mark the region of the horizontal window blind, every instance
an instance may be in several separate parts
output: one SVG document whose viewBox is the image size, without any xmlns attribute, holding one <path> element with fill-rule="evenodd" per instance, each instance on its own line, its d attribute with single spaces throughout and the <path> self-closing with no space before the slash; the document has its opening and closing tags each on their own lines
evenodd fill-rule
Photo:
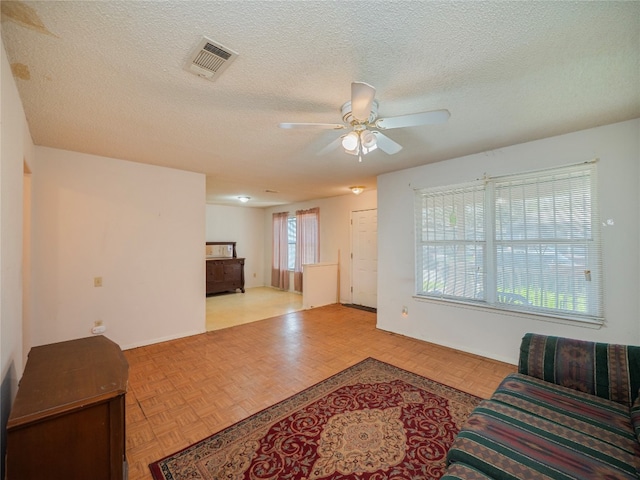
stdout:
<svg viewBox="0 0 640 480">
<path fill-rule="evenodd" d="M 583 164 L 547 171 L 487 179 L 479 183 L 416 191 L 416 294 L 422 296 L 483 303 L 494 307 L 569 318 L 602 320 L 603 314 L 601 249 L 597 211 L 596 164 Z"/>
<path fill-rule="evenodd" d="M 477 184 L 457 187 L 449 190 L 439 190 L 425 191 L 418 194 L 416 211 L 420 212 L 417 218 L 416 230 L 419 234 L 417 289 L 418 294 L 427 294 L 436 296 L 473 299 L 482 298 L 485 279 L 485 261 L 486 243 L 485 239 L 484 186 Z"/>
<path fill-rule="evenodd" d="M 287 220 L 288 247 L 288 270 L 294 270 L 295 266 L 296 252 L 296 217 L 289 217 Z"/>
</svg>

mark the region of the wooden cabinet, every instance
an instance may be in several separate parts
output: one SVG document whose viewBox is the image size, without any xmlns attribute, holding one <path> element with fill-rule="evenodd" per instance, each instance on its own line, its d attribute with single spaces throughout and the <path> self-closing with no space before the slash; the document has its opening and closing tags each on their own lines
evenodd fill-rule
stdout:
<svg viewBox="0 0 640 480">
<path fill-rule="evenodd" d="M 222 259 L 208 259 L 206 262 L 206 295 L 210 294 L 228 291 L 233 291 L 240 289 L 244 294 L 244 258 L 226 258 Z"/>
<path fill-rule="evenodd" d="M 228 253 L 228 257 L 216 256 L 206 256 L 206 295 L 228 291 L 235 291 L 239 288 L 244 294 L 244 258 L 237 258 L 236 246 L 236 242 L 206 242 L 207 250 L 207 255 L 211 252 L 214 255 L 217 253 Z"/>
<path fill-rule="evenodd" d="M 128 379 L 128 364 L 118 345 L 103 336 L 91 337 L 32 348 L 19 387 L 7 424 L 6 480 L 46 479 L 51 480 L 64 479 L 121 480 L 127 478 L 125 430 L 125 396 Z"/>
</svg>

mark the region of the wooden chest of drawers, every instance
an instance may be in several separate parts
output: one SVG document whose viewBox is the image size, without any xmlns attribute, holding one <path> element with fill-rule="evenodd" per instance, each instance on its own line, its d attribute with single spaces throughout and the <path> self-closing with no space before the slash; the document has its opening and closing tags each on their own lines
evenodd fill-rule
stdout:
<svg viewBox="0 0 640 480">
<path fill-rule="evenodd" d="M 233 291 L 240 289 L 244 294 L 244 258 L 221 258 L 217 259 L 210 259 L 206 260 L 206 295 L 228 291 Z"/>
<path fill-rule="evenodd" d="M 19 388 L 7 424 L 7 451 L 6 480 L 61 479 L 123 480 L 127 478 L 125 430 L 125 397 L 128 379 L 128 364 L 119 346 L 102 335 L 31 348 Z"/>
</svg>

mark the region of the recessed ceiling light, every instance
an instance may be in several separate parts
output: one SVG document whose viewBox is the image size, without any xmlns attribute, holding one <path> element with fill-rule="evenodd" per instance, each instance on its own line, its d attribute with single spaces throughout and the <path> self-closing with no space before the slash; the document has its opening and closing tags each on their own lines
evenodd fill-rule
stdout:
<svg viewBox="0 0 640 480">
<path fill-rule="evenodd" d="M 361 194 L 364 191 L 365 187 L 363 186 L 353 186 L 348 188 L 356 195 L 357 195 Z"/>
<path fill-rule="evenodd" d="M 249 201 L 251 197 L 245 196 L 239 196 L 238 199 L 240 202 L 245 203 Z"/>
</svg>

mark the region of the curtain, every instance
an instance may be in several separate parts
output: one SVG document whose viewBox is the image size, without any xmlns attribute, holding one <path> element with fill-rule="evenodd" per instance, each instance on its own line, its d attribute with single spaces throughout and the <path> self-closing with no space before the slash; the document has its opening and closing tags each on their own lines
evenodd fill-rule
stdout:
<svg viewBox="0 0 640 480">
<path fill-rule="evenodd" d="M 285 290 L 289 289 L 288 251 L 288 212 L 281 212 L 279 213 L 274 213 L 272 221 L 273 227 L 273 236 L 272 273 L 271 286 Z"/>
<path fill-rule="evenodd" d="M 303 292 L 303 272 L 302 266 L 306 264 L 311 264 L 318 263 L 320 254 L 319 237 L 319 207 L 310 209 L 296 211 L 296 255 L 294 275 L 294 291 Z"/>
</svg>

